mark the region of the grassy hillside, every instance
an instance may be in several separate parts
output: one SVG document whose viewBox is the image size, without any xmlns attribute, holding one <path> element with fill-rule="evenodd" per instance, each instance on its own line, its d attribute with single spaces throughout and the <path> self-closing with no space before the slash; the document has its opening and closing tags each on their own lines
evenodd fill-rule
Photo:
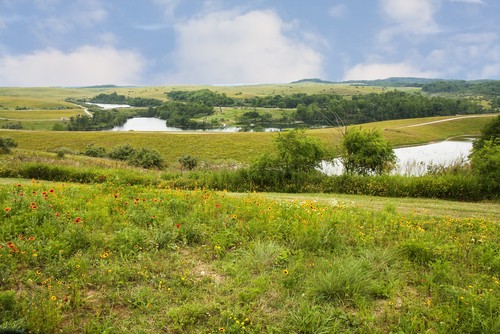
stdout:
<svg viewBox="0 0 500 334">
<path fill-rule="evenodd" d="M 157 187 L 121 186 L 110 183 L 91 186 L 34 182 L 12 182 L 0 185 L 0 280 L 0 329 L 13 328 L 43 333 L 306 333 L 365 332 L 376 333 L 403 332 L 495 333 L 498 326 L 500 299 L 500 259 L 498 255 L 500 228 L 499 218 L 479 218 L 467 210 L 454 219 L 430 209 L 421 210 L 416 200 L 413 212 L 399 212 L 399 200 L 388 201 L 380 208 L 355 205 L 355 201 L 333 196 L 317 201 L 312 198 L 269 198 L 259 195 L 237 195 L 205 191 L 178 191 L 161 185 Z M 450 210 L 459 209 L 464 203 L 446 202 Z"/>
<path fill-rule="evenodd" d="M 165 159 L 167 163 L 176 164 L 179 157 L 188 154 L 205 161 L 231 160 L 246 163 L 251 161 L 257 156 L 272 149 L 276 133 L 218 133 L 196 132 L 192 133 L 126 132 L 76 132 L 0 130 L 0 136 L 10 136 L 19 143 L 18 150 L 52 151 L 61 146 L 67 147 L 75 151 L 83 151 L 88 144 L 94 144 L 108 149 L 118 145 L 129 144 L 137 148 L 144 146 L 159 151 Z M 431 123 L 437 120 L 450 119 L 448 118 L 431 118 L 381 122 L 361 125 L 365 128 L 377 128 L 382 130 L 384 137 L 396 146 L 416 144 L 447 139 L 454 136 L 479 134 L 481 128 L 491 119 L 487 117 L 459 118 L 444 122 Z M 330 146 L 334 147 L 339 144 L 342 129 L 336 128 L 327 128 L 307 131 L 312 135 L 318 137 Z M 409 125 L 429 123 L 425 125 L 409 127 Z"/>
</svg>

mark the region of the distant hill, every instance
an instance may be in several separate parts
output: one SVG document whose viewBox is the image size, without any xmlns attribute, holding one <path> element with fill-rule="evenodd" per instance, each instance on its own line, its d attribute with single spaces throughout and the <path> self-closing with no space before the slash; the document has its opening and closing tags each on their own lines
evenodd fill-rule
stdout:
<svg viewBox="0 0 500 334">
<path fill-rule="evenodd" d="M 440 79 L 415 78 L 413 77 L 392 77 L 387 79 L 367 80 L 354 80 L 338 82 L 326 81 L 321 79 L 315 78 L 311 78 L 299 80 L 291 83 L 293 84 L 302 83 L 309 83 L 336 84 L 340 83 L 345 84 L 357 85 L 376 86 L 404 87 L 421 87 L 426 84 L 427 84 L 442 80 Z"/>
</svg>

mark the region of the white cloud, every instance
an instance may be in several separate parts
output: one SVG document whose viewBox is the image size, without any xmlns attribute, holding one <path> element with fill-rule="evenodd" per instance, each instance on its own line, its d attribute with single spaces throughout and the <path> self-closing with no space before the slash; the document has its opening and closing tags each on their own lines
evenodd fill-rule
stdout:
<svg viewBox="0 0 500 334">
<path fill-rule="evenodd" d="M 401 33 L 411 35 L 418 35 L 438 32 L 439 30 L 438 24 L 434 21 L 434 16 L 439 7 L 439 0 L 381 0 L 381 7 L 383 12 L 390 20 L 394 22 L 395 26 L 389 29 L 390 35 Z M 384 34 L 388 34 L 387 30 Z"/>
<path fill-rule="evenodd" d="M 83 46 L 70 53 L 64 53 L 56 49 L 39 50 L 32 53 L 18 56 L 6 56 L 0 57 L 0 86 L 79 86 L 103 84 L 112 84 L 123 85 L 140 84 L 141 75 L 144 68 L 145 62 L 141 55 L 133 51 L 115 49 L 107 47 Z"/>
<path fill-rule="evenodd" d="M 347 10 L 347 6 L 343 4 L 336 4 L 330 8 L 328 13 L 329 13 L 330 16 L 335 18 L 339 18 L 344 16 Z"/>
<path fill-rule="evenodd" d="M 35 25 L 36 29 L 35 34 L 44 42 L 49 45 L 53 43 L 56 38 L 68 35 L 75 31 L 84 28 L 91 28 L 105 21 L 109 16 L 107 11 L 99 0 L 78 0 L 71 5 L 69 10 L 62 14 L 43 17 L 38 20 Z M 46 0 L 42 0 L 45 6 L 52 8 L 56 5 L 55 1 Z"/>
<path fill-rule="evenodd" d="M 446 77 L 453 77 L 457 75 L 466 79 L 477 79 L 494 78 L 500 76 L 500 35 L 496 33 L 467 33 L 453 36 L 439 48 L 430 52 L 425 62 L 440 70 Z"/>
<path fill-rule="evenodd" d="M 307 77 L 320 76 L 322 71 L 322 57 L 315 49 L 297 37 L 289 37 L 286 33 L 298 33 L 294 26 L 283 22 L 273 11 L 253 11 L 245 13 L 230 11 L 214 12 L 202 17 L 197 17 L 176 26 L 178 44 L 172 58 L 176 68 L 175 72 L 163 80 L 179 83 L 207 83 L 211 84 L 281 82 L 287 82 Z"/>
<path fill-rule="evenodd" d="M 375 63 L 359 64 L 348 70 L 344 75 L 343 80 L 370 80 L 383 79 L 391 77 L 425 77 L 427 78 L 436 77 L 437 73 L 430 71 L 424 71 L 409 63 L 405 62 L 401 62 L 399 63 Z"/>
<path fill-rule="evenodd" d="M 482 0 L 450 0 L 448 1 L 455 2 L 463 3 L 474 4 L 484 4 L 486 3 Z"/>
</svg>

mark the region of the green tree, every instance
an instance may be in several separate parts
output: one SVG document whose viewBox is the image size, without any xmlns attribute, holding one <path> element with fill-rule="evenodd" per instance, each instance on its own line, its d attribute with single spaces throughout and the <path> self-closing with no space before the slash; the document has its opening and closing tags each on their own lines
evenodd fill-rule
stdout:
<svg viewBox="0 0 500 334">
<path fill-rule="evenodd" d="M 500 185 L 500 116 L 498 116 L 484 127 L 481 132 L 481 137 L 474 141 L 472 152 L 469 157 L 471 163 L 472 171 L 479 176 L 482 181 L 487 184 L 490 190 L 498 192 Z"/>
<path fill-rule="evenodd" d="M 133 166 L 147 168 L 156 168 L 161 169 L 163 166 L 163 158 L 159 152 L 155 150 L 142 147 L 134 152 L 134 154 L 128 159 L 128 163 Z"/>
<path fill-rule="evenodd" d="M 322 161 L 331 159 L 331 157 L 325 145 L 316 138 L 308 136 L 303 129 L 297 129 L 283 133 L 280 133 L 275 140 L 275 144 L 277 151 L 277 161 L 283 171 L 287 174 L 298 172 L 307 173 L 319 167 Z"/>
<path fill-rule="evenodd" d="M 473 150 L 477 150 L 481 149 L 486 141 L 492 141 L 494 145 L 496 141 L 496 140 L 500 138 L 500 116 L 497 116 L 495 119 L 485 125 L 483 129 L 481 131 L 481 135 L 478 139 L 474 141 L 473 146 Z"/>
<path fill-rule="evenodd" d="M 342 153 L 341 160 L 344 166 L 346 174 L 358 174 L 362 175 L 379 174 L 389 171 L 393 168 L 396 161 L 396 157 L 392 147 L 382 136 L 380 132 L 376 130 L 364 130 L 360 128 L 352 128 L 347 130 L 342 141 Z"/>
<path fill-rule="evenodd" d="M 262 155 L 250 168 L 257 173 L 268 173 L 270 172 L 279 174 L 280 178 L 289 179 L 294 175 L 313 171 L 320 166 L 321 162 L 325 160 L 330 160 L 332 156 L 326 147 L 319 139 L 308 136 L 303 129 L 296 129 L 294 130 L 280 133 L 274 142 L 276 150 L 273 154 Z"/>
<path fill-rule="evenodd" d="M 15 142 L 12 138 L 8 137 L 0 137 L 0 154 L 7 154 L 11 152 L 11 148 L 17 147 L 17 142 Z"/>
</svg>

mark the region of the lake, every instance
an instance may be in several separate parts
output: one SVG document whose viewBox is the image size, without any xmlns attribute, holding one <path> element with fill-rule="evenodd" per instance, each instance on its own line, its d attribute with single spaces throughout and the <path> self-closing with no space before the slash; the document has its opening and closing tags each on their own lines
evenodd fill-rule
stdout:
<svg viewBox="0 0 500 334">
<path fill-rule="evenodd" d="M 168 132 L 179 131 L 199 131 L 222 132 L 238 132 L 242 128 L 238 127 L 230 126 L 219 128 L 205 130 L 199 129 L 182 129 L 180 128 L 167 126 L 166 121 L 158 118 L 150 117 L 135 117 L 127 120 L 127 122 L 122 126 L 115 127 L 109 131 L 164 131 Z M 268 132 L 279 131 L 279 128 L 266 128 L 265 131 Z"/>
<path fill-rule="evenodd" d="M 436 143 L 409 147 L 396 148 L 394 151 L 398 160 L 395 170 L 391 173 L 402 175 L 411 175 L 415 176 L 427 174 L 428 167 L 438 165 L 450 166 L 459 161 L 467 161 L 472 148 L 472 140 L 454 141 L 449 140 Z M 343 166 L 337 158 L 334 164 L 323 162 L 321 170 L 329 175 L 340 175 L 343 171 Z"/>
</svg>

